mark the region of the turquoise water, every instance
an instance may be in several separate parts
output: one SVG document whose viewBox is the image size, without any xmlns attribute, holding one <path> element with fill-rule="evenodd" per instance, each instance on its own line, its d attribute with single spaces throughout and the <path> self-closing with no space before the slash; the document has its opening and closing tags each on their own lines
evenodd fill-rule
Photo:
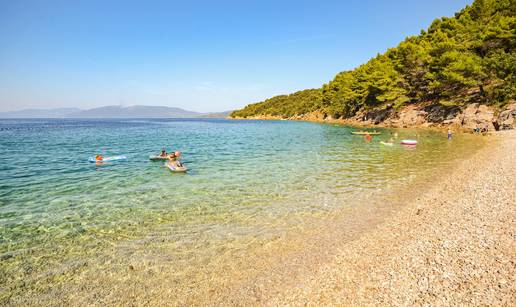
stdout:
<svg viewBox="0 0 516 307">
<path fill-rule="evenodd" d="M 418 148 L 382 146 L 379 141 L 388 139 L 392 131 L 386 130 L 370 143 L 365 143 L 362 137 L 351 135 L 349 127 L 300 122 L 276 121 L 234 121 L 214 119 L 197 120 L 0 120 L 0 290 L 0 301 L 8 301 L 31 290 L 32 295 L 48 291 L 53 285 L 76 279 L 79 273 L 89 269 L 73 266 L 81 261 L 107 267 L 106 260 L 101 256 L 107 249 L 139 249 L 144 242 L 145 250 L 167 247 L 167 252 L 175 257 L 175 271 L 194 270 L 200 260 L 220 263 L 236 250 L 240 253 L 253 242 L 266 242 L 284 234 L 309 227 L 312 220 L 320 220 L 347 206 L 353 206 L 379 191 L 403 185 L 440 167 L 450 165 L 459 158 L 481 146 L 469 136 L 458 136 L 450 142 L 443 133 L 415 130 L 398 130 L 399 138 L 414 138 L 419 140 Z M 173 174 L 159 162 L 149 162 L 148 156 L 159 152 L 163 148 L 183 151 L 183 162 L 190 169 L 187 174 Z M 87 160 L 97 153 L 107 156 L 124 154 L 128 159 L 99 167 Z M 184 282 L 178 276 L 177 284 Z"/>
</svg>

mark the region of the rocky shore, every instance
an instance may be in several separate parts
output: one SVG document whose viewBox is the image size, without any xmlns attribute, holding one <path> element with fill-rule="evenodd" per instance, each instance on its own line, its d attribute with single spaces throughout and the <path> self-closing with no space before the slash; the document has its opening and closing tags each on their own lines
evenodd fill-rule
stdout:
<svg viewBox="0 0 516 307">
<path fill-rule="evenodd" d="M 321 264 L 316 273 L 306 277 L 304 281 L 283 291 L 268 301 L 269 305 L 384 305 L 388 306 L 437 305 L 481 305 L 512 306 L 516 305 L 516 154 L 516 131 L 506 131 L 494 134 L 491 144 L 460 164 L 452 171 L 412 200 L 407 200 L 407 204 L 396 214 L 342 249 L 330 262 Z"/>
<path fill-rule="evenodd" d="M 261 115 L 249 117 L 245 119 L 270 120 L 294 120 L 343 124 L 368 127 L 371 126 L 401 128 L 415 127 L 422 128 L 451 129 L 457 131 L 473 132 L 476 128 L 482 131 L 487 131 L 508 130 L 516 128 L 516 103 L 511 103 L 501 109 L 486 105 L 475 103 L 462 107 L 425 103 L 427 104 L 409 105 L 401 109 L 396 109 L 392 104 L 380 109 L 364 110 L 357 112 L 355 116 L 348 118 L 331 118 L 319 111 L 309 113 L 285 118 L 279 116 Z"/>
</svg>

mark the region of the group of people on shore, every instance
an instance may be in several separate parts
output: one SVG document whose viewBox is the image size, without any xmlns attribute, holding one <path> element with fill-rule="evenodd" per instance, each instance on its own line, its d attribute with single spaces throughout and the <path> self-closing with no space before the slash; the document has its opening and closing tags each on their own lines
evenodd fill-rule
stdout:
<svg viewBox="0 0 516 307">
<path fill-rule="evenodd" d="M 485 134 L 489 131 L 489 127 L 486 125 L 485 125 L 482 127 L 479 126 L 481 125 L 477 125 L 475 129 L 473 129 L 474 133 L 479 134 Z"/>
</svg>

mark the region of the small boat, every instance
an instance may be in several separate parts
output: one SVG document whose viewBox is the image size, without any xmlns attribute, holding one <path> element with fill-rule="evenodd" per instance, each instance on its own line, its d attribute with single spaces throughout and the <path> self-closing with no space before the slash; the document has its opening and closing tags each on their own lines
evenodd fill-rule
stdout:
<svg viewBox="0 0 516 307">
<path fill-rule="evenodd" d="M 172 163 L 168 162 L 164 164 L 166 165 L 165 166 L 171 170 L 173 172 L 178 172 L 183 173 L 188 171 L 187 167 L 183 165 L 179 166 L 176 165 Z"/>
<path fill-rule="evenodd" d="M 355 135 L 367 135 L 365 134 L 374 135 L 380 135 L 381 133 L 382 132 L 372 131 L 373 132 L 365 131 L 352 131 L 351 133 Z"/>
<path fill-rule="evenodd" d="M 108 162 L 120 160 L 124 160 L 128 158 L 124 155 L 117 155 L 119 156 L 103 157 L 101 161 L 97 161 L 95 157 L 91 157 L 89 158 L 89 162 L 95 163 L 99 162 L 100 163 L 104 162 Z"/>
<path fill-rule="evenodd" d="M 160 155 L 152 156 L 153 155 L 149 156 L 149 159 L 152 161 L 164 161 L 169 159 L 169 157 L 167 156 L 158 156 Z"/>
<path fill-rule="evenodd" d="M 402 140 L 400 143 L 403 145 L 410 145 L 412 146 L 417 145 L 418 142 L 415 140 Z"/>
</svg>

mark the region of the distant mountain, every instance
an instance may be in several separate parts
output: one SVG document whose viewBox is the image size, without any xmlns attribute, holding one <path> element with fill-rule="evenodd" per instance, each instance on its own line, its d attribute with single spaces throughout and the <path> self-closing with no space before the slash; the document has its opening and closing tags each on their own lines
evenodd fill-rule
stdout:
<svg viewBox="0 0 516 307">
<path fill-rule="evenodd" d="M 234 111 L 226 111 L 224 112 L 217 112 L 204 114 L 200 117 L 205 118 L 225 118 L 229 117 L 229 115 Z"/>
<path fill-rule="evenodd" d="M 185 110 L 180 108 L 161 106 L 147 106 L 137 105 L 128 107 L 120 106 L 108 106 L 79 111 L 67 114 L 66 117 L 73 118 L 187 118 L 198 117 L 202 115 L 201 113 Z"/>
<path fill-rule="evenodd" d="M 81 111 L 81 109 L 77 108 L 56 108 L 54 109 L 25 109 L 17 111 L 5 112 L 0 112 L 0 118 L 63 118 L 68 114 Z"/>
<path fill-rule="evenodd" d="M 26 109 L 17 111 L 5 112 L 0 112 L 0 118 L 224 118 L 228 117 L 232 111 L 211 113 L 201 113 L 174 107 L 158 106 L 149 106 L 138 105 L 129 107 L 119 106 L 108 106 L 95 108 L 84 110 L 77 108 L 36 109 Z"/>
</svg>

